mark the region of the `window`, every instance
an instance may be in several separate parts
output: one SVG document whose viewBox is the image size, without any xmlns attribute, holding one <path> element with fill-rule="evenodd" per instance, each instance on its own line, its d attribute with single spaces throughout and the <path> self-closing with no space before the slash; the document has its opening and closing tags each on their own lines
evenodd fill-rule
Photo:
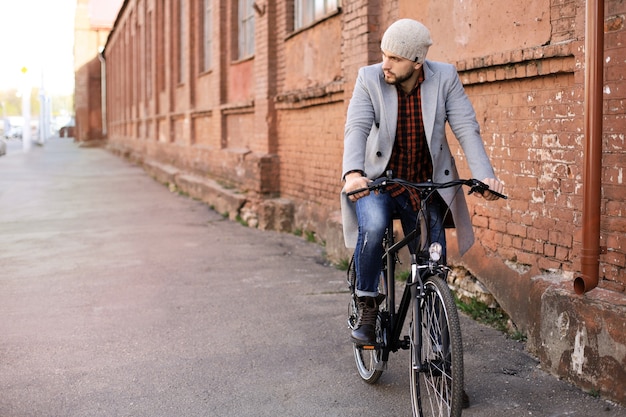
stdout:
<svg viewBox="0 0 626 417">
<path fill-rule="evenodd" d="M 340 0 L 295 0 L 294 29 L 298 30 L 308 26 L 318 20 L 319 20 L 339 10 L 340 4 Z"/>
<path fill-rule="evenodd" d="M 150 98 L 152 94 L 152 67 L 153 63 L 152 38 L 153 35 L 152 30 L 152 24 L 153 14 L 150 9 L 147 16 L 145 28 L 145 70 L 146 74 L 145 81 L 145 98 L 147 103 Z"/>
<path fill-rule="evenodd" d="M 177 38 L 178 56 L 178 73 L 177 75 L 178 79 L 178 83 L 185 83 L 185 75 L 186 69 L 185 65 L 186 39 L 186 30 L 187 30 L 185 17 L 186 13 L 186 0 L 178 0 L 178 29 L 177 33 L 178 39 Z"/>
<path fill-rule="evenodd" d="M 213 33 L 212 0 L 202 0 L 203 10 L 202 8 L 201 31 L 202 29 L 201 37 L 202 41 L 200 46 L 201 52 L 200 72 L 208 71 L 212 66 L 212 48 L 213 42 L 212 35 Z"/>
<path fill-rule="evenodd" d="M 165 31 L 161 28 L 165 28 L 165 17 L 166 11 L 165 0 L 158 0 L 156 4 L 156 12 L 157 14 L 155 23 L 156 51 L 156 69 L 157 85 L 158 91 L 165 91 L 166 87 L 165 67 L 162 62 L 165 62 Z"/>
<path fill-rule="evenodd" d="M 254 10 L 253 6 L 254 0 L 239 0 L 238 7 L 238 55 L 237 57 L 239 60 L 247 58 L 254 55 Z"/>
</svg>

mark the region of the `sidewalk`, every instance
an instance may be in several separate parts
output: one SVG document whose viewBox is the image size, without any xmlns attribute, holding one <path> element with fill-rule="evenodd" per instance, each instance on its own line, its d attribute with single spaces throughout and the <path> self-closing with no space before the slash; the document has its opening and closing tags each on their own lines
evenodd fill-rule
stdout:
<svg viewBox="0 0 626 417">
<path fill-rule="evenodd" d="M 53 416 L 231 416 L 235 417 L 280 416 L 410 416 L 407 351 L 392 354 L 388 369 L 376 385 L 370 386 L 360 381 L 355 369 L 346 322 L 348 295 L 343 273 L 325 263 L 322 248 L 295 236 L 246 228 L 210 210 L 207 205 L 169 191 L 138 167 L 99 148 L 80 148 L 71 139 L 53 139 L 24 153 L 14 148 L 0 158 L 0 372 L 0 417 Z M 473 405 L 462 414 L 466 417 L 566 416 L 571 417 L 626 416 L 625 409 L 589 395 L 542 371 L 538 363 L 524 351 L 524 344 L 510 340 L 498 332 L 462 317 L 466 370 L 466 386 Z"/>
</svg>

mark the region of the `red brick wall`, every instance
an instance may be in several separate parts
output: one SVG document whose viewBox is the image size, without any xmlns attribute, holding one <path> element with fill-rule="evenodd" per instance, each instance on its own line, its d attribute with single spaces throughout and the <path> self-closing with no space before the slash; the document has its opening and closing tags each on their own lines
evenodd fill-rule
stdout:
<svg viewBox="0 0 626 417">
<path fill-rule="evenodd" d="M 331 210 L 339 208 L 333 193 L 337 191 L 344 115 L 358 67 L 379 60 L 378 42 L 385 27 L 399 14 L 420 14 L 442 42 L 431 47 L 431 58 L 443 57 L 467 30 L 453 22 L 448 38 L 437 23 L 437 9 L 416 7 L 428 0 L 388 2 L 355 1 L 346 3 L 341 12 L 299 33 L 289 32 L 293 11 L 287 1 L 269 5 L 264 15 L 257 14 L 257 52 L 253 60 L 232 61 L 236 39 L 232 39 L 235 0 L 217 3 L 214 10 L 215 66 L 210 72 L 197 74 L 197 31 L 193 28 L 198 2 L 187 8 L 189 22 L 184 82 L 177 82 L 177 0 L 142 1 L 128 3 L 107 46 L 111 143 L 166 158 L 167 162 L 210 173 L 236 183 L 247 177 L 236 178 L 224 167 L 214 167 L 194 156 L 198 152 L 214 154 L 208 160 L 220 159 L 219 153 L 244 150 L 278 155 L 280 184 L 272 193 L 293 199 L 296 204 L 316 203 Z M 522 268 L 536 266 L 539 272 L 576 274 L 579 269 L 582 185 L 583 61 L 584 1 L 578 0 L 544 2 L 536 0 L 530 3 L 533 19 L 516 22 L 511 35 L 503 33 L 512 11 L 503 11 L 503 20 L 493 21 L 494 29 L 519 48 L 495 53 L 492 44 L 483 56 L 474 56 L 485 28 L 470 33 L 467 50 L 457 49 L 457 66 L 476 109 L 488 150 L 511 199 L 493 206 L 477 203 L 476 229 L 485 247 Z M 624 292 L 626 255 L 622 246 L 625 227 L 621 216 L 624 151 L 624 2 L 608 1 L 606 28 L 604 147 L 602 245 L 608 248 L 601 260 L 602 287 Z M 550 23 L 550 44 L 523 46 L 540 38 L 522 38 L 523 25 L 539 25 L 542 40 Z M 155 63 L 140 62 L 145 53 L 148 44 Z M 85 116 L 90 127 L 97 127 L 97 117 Z M 93 84 L 80 91 L 97 90 Z M 145 79 L 148 68 L 153 79 Z M 455 11 L 472 15 L 472 10 Z M 148 15 L 155 23 L 147 26 Z M 148 34 L 146 27 L 158 29 Z"/>
<path fill-rule="evenodd" d="M 193 27 L 188 29 L 190 50 L 185 58 L 186 82 L 178 83 L 176 38 L 175 0 L 138 2 L 129 2 L 107 46 L 111 143 L 169 156 L 167 162 L 202 167 L 215 175 L 227 175 L 225 169 L 212 169 L 192 156 L 195 149 L 218 154 L 226 149 L 279 154 L 280 194 L 298 201 L 312 201 L 337 208 L 339 204 L 332 197 L 340 165 L 342 122 L 358 67 L 379 60 L 378 42 L 383 29 L 400 13 L 418 13 L 413 2 L 349 1 L 339 13 L 306 30 L 293 34 L 287 29 L 293 13 L 283 1 L 269 7 L 264 16 L 257 16 L 257 53 L 254 60 L 232 62 L 233 1 L 219 3 L 215 11 L 216 65 L 210 72 L 197 75 L 193 45 L 198 43 Z M 537 265 L 540 271 L 575 273 L 579 268 L 582 162 L 583 60 L 581 39 L 585 32 L 582 0 L 543 2 L 536 0 L 531 4 L 543 29 L 548 8 L 550 12 L 551 37 L 549 46 L 533 46 L 472 57 L 474 47 L 460 54 L 456 62 L 468 92 L 477 109 L 488 150 L 511 198 L 495 208 L 478 203 L 476 225 L 486 248 L 496 249 L 503 258 L 522 266 Z M 625 49 L 623 45 L 624 30 L 623 3 L 609 0 L 606 19 L 605 127 L 602 241 L 609 253 L 602 256 L 603 285 L 623 292 L 625 255 L 622 246 L 621 194 L 624 133 L 623 76 Z M 321 186 L 311 184 L 318 168 L 334 182 L 313 195 L 300 191 Z M 430 48 L 432 57 L 441 56 L 448 38 Z M 139 62 L 149 43 L 156 62 Z M 431 8 L 424 20 L 441 33 L 434 21 L 436 10 Z M 157 22 L 149 27 L 164 29 L 146 34 L 147 15 Z M 517 29 L 513 41 L 524 44 Z M 190 25 L 197 21 L 188 7 Z M 500 31 L 506 21 L 493 23 Z M 152 79 L 144 79 L 149 65 Z M 97 124 L 96 118 L 90 116 L 89 124 Z"/>
<path fill-rule="evenodd" d="M 343 127 L 345 120 L 344 108 L 342 100 L 323 106 L 315 106 L 298 110 L 281 110 L 278 114 L 278 123 L 281 127 L 278 139 L 278 153 L 282 161 L 289 161 L 281 164 L 281 194 L 300 201 L 311 200 L 320 205 L 321 209 L 327 212 L 337 210 L 338 191 L 341 186 L 340 176 L 341 156 L 341 150 L 343 139 Z"/>
<path fill-rule="evenodd" d="M 74 32 L 75 36 L 74 49 L 75 81 L 75 95 L 74 99 L 76 127 L 75 132 L 75 139 L 80 142 L 103 139 L 103 121 L 101 93 L 101 64 L 98 56 L 100 48 L 104 46 L 108 34 L 113 22 L 107 22 L 103 21 L 97 22 L 98 26 L 93 26 L 93 16 L 89 16 L 89 0 L 77 0 Z M 106 6 L 114 11 L 120 5 L 114 2 Z"/>
<path fill-rule="evenodd" d="M 129 0 L 107 43 L 107 100 L 109 143 L 111 148 L 140 162 L 172 167 L 167 170 L 212 179 L 246 197 L 244 205 L 233 207 L 257 225 L 280 225 L 280 230 L 298 229 L 314 232 L 334 261 L 349 256 L 340 233 L 339 198 L 344 117 L 359 67 L 380 60 L 379 42 L 384 29 L 398 17 L 415 17 L 433 28 L 434 43 L 428 57 L 454 62 L 476 111 L 488 152 L 510 198 L 496 203 L 469 198 L 478 242 L 469 254 L 459 259 L 451 242 L 451 259 L 468 267 L 490 290 L 520 328 L 529 333 L 529 346 L 552 370 L 584 386 L 594 382 L 568 368 L 566 360 L 578 335 L 573 328 L 564 341 L 550 339 L 567 331 L 553 327 L 566 315 L 584 326 L 584 316 L 545 305 L 544 300 L 556 298 L 559 306 L 582 305 L 594 312 L 600 326 L 614 326 L 606 312 L 621 305 L 605 294 L 624 300 L 626 259 L 624 205 L 626 55 L 624 21 L 626 6 L 621 0 L 606 0 L 603 165 L 601 243 L 607 250 L 600 257 L 600 288 L 577 303 L 567 303 L 572 296 L 572 279 L 580 272 L 584 135 L 584 0 L 532 0 L 521 5 L 492 7 L 496 0 L 463 9 L 458 1 L 444 0 L 343 1 L 341 10 L 302 30 L 293 32 L 293 2 L 281 1 L 265 2 L 265 9 L 255 15 L 256 52 L 253 58 L 235 61 L 237 0 L 213 1 L 214 66 L 208 71 L 198 72 L 198 1 L 187 0 L 186 81 L 178 83 L 176 0 Z M 589 336 L 589 352 L 613 352 L 618 363 L 626 341 Z M 282 213 L 287 219 L 262 219 L 265 212 Z M 606 358 L 589 358 L 589 365 L 601 369 Z M 151 46 L 153 62 L 143 62 L 147 45 Z M 464 165 L 464 154 L 453 147 L 460 166 Z M 607 383 L 601 392 L 615 396 Z"/>
<path fill-rule="evenodd" d="M 607 246 L 607 254 L 601 256 L 601 274 L 609 280 L 613 281 L 612 289 L 624 291 L 626 284 L 626 211 L 626 196 L 624 190 L 624 170 L 626 166 L 626 148 L 625 144 L 626 126 L 626 87 L 625 83 L 626 71 L 626 4 L 622 1 L 611 1 L 606 4 L 605 35 L 604 107 L 603 174 L 603 199 L 602 212 L 604 216 L 602 223 L 601 244 Z"/>
<path fill-rule="evenodd" d="M 488 224 L 489 231 L 478 229 L 487 239 L 483 239 L 484 245 L 498 252 L 507 260 L 528 266 L 537 266 L 541 273 L 564 273 L 570 277 L 580 271 L 581 224 L 584 148 L 584 107 L 582 42 L 575 41 L 541 48 L 532 48 L 509 54 L 499 54 L 488 59 L 490 66 L 478 65 L 472 61 L 458 63 L 466 89 L 475 105 L 485 141 L 499 175 L 506 183 L 510 200 L 499 209 L 480 207 L 482 224 Z M 620 209 L 624 202 L 622 171 L 624 164 L 624 102 L 623 74 L 625 69 L 624 48 L 616 46 L 624 35 L 623 20 L 618 7 L 614 16 L 607 17 L 605 85 L 602 222 L 600 244 L 607 247 L 607 253 L 601 256 L 600 287 L 623 292 L 626 287 L 625 250 L 622 244 L 625 229 Z M 573 27 L 576 16 L 571 16 L 572 2 L 564 2 L 564 12 L 557 14 L 554 25 L 559 28 Z"/>
<path fill-rule="evenodd" d="M 572 272 L 577 265 L 573 255 L 573 237 L 580 224 L 575 223 L 575 213 L 580 211 L 581 197 L 579 186 L 582 181 L 582 169 L 578 163 L 582 158 L 581 140 L 583 123 L 580 85 L 576 86 L 574 73 L 575 61 L 570 46 L 548 49 L 542 48 L 543 60 L 539 63 L 532 61 L 516 61 L 511 55 L 487 69 L 467 70 L 462 75 L 466 89 L 474 104 L 486 147 L 499 177 L 505 182 L 509 200 L 491 205 L 479 204 L 474 209 L 479 216 L 475 221 L 482 223 L 478 229 L 484 235 L 483 244 L 509 261 L 518 263 L 523 267 L 537 265 L 542 272 Z M 463 155 L 458 151 L 457 159 L 463 161 Z M 557 232 L 555 226 L 562 223 Z M 483 230 L 484 224 L 489 231 Z"/>
</svg>

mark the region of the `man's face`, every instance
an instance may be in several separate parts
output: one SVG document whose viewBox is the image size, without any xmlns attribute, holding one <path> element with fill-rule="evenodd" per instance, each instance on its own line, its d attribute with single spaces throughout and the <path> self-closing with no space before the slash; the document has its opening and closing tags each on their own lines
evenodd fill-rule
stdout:
<svg viewBox="0 0 626 417">
<path fill-rule="evenodd" d="M 398 85 L 410 79 L 422 65 L 414 62 L 407 59 L 383 50 L 382 55 L 383 60 L 382 65 L 385 81 L 389 84 Z"/>
</svg>

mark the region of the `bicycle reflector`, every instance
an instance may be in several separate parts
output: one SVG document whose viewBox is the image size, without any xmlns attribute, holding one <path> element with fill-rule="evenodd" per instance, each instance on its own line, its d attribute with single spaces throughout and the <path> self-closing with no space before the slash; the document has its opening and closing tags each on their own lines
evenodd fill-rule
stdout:
<svg viewBox="0 0 626 417">
<path fill-rule="evenodd" d="M 442 255 L 443 249 L 441 244 L 437 242 L 435 242 L 430 245 L 429 250 L 430 261 L 436 262 L 440 260 Z"/>
</svg>

